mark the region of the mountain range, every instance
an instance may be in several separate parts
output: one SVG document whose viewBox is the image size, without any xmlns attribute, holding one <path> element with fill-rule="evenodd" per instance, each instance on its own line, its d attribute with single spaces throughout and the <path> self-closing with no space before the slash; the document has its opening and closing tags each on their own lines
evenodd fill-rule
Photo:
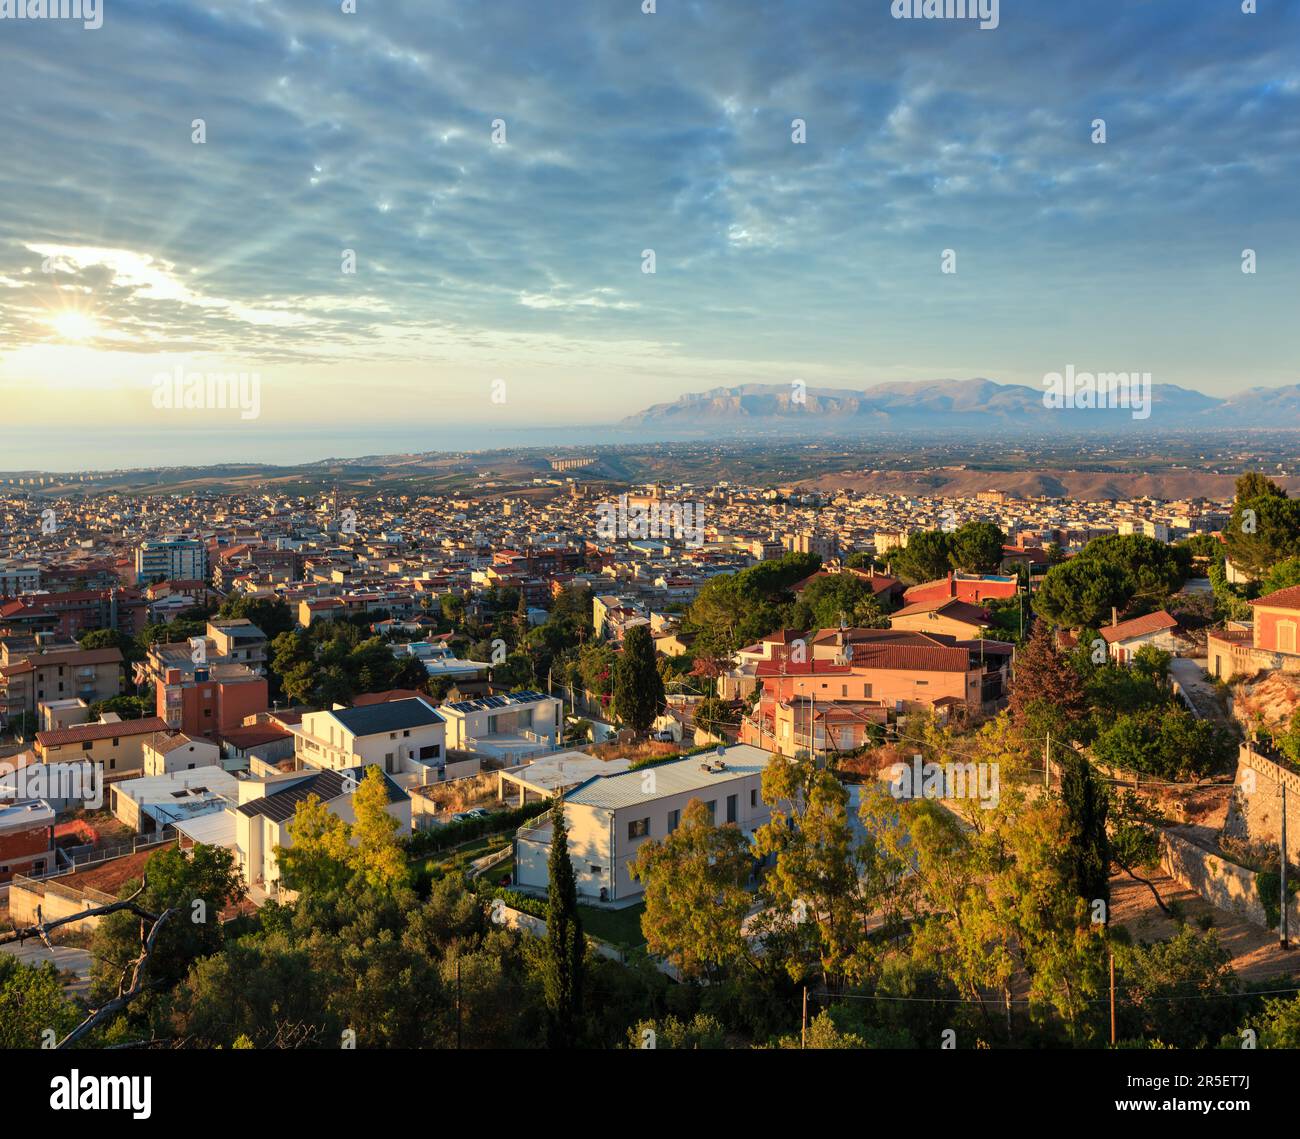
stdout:
<svg viewBox="0 0 1300 1139">
<path fill-rule="evenodd" d="M 656 404 L 622 421 L 623 426 L 708 434 L 778 430 L 836 434 L 842 431 L 978 430 L 985 431 L 1035 429 L 1050 432 L 1114 431 L 1128 427 L 1141 430 L 1204 430 L 1259 428 L 1300 428 L 1300 384 L 1274 388 L 1252 388 L 1223 399 L 1169 384 L 1150 385 L 1150 416 L 1137 419 L 1129 408 L 1046 407 L 1043 389 L 974 378 L 878 384 L 859 390 L 772 384 L 750 384 L 687 394 L 670 403 Z"/>
</svg>

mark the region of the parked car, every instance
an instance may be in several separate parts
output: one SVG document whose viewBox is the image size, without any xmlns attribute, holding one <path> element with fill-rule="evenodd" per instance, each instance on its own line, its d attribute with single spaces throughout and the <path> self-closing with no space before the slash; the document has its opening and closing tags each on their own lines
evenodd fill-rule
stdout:
<svg viewBox="0 0 1300 1139">
<path fill-rule="evenodd" d="M 653 732 L 650 738 L 656 742 L 675 742 L 672 732 L 667 730 L 661 730 Z"/>
<path fill-rule="evenodd" d="M 490 812 L 483 808 L 473 808 L 466 812 L 465 813 L 466 817 L 483 819 L 489 817 Z"/>
<path fill-rule="evenodd" d="M 451 815 L 451 822 L 461 822 L 473 817 L 471 813 L 467 812 L 457 812 Z"/>
</svg>

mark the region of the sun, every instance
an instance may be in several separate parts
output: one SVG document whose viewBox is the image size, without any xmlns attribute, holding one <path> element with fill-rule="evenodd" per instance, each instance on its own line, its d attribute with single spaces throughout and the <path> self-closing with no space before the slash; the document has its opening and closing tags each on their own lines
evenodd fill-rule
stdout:
<svg viewBox="0 0 1300 1139">
<path fill-rule="evenodd" d="M 76 342 L 92 339 L 100 334 L 100 326 L 93 318 L 84 313 L 70 310 L 53 316 L 50 320 L 50 325 L 62 340 Z"/>
</svg>

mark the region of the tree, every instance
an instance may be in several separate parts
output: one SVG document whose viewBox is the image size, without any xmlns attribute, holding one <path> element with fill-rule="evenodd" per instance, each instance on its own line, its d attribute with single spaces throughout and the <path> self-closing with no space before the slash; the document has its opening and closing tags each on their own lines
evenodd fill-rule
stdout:
<svg viewBox="0 0 1300 1139">
<path fill-rule="evenodd" d="M 1217 1040 L 1235 1025 L 1236 1011 L 1233 1000 L 1224 999 L 1240 992 L 1240 981 L 1231 966 L 1231 957 L 1213 930 L 1201 936 L 1186 927 L 1170 940 L 1149 945 L 1114 945 L 1117 991 L 1124 998 L 1117 1002 L 1120 1038 L 1147 1037 L 1177 1048 L 1199 1048 Z"/>
<path fill-rule="evenodd" d="M 1254 579 L 1262 577 L 1277 563 L 1300 555 L 1300 501 L 1290 499 L 1285 491 L 1257 472 L 1249 472 L 1238 479 L 1232 516 L 1223 533 L 1225 550 L 1233 565 Z"/>
<path fill-rule="evenodd" d="M 577 902 L 576 881 L 569 849 L 568 834 L 563 797 L 557 796 L 551 812 L 552 835 L 548 871 L 547 925 L 546 948 L 543 966 L 543 980 L 548 1016 L 548 1047 L 565 1049 L 577 1046 L 583 1006 L 583 977 L 585 942 Z"/>
<path fill-rule="evenodd" d="M 43 1035 L 52 1031 L 54 1041 L 61 1040 L 81 1018 L 75 1005 L 64 997 L 62 982 L 53 964 L 47 960 L 38 966 L 27 966 L 8 953 L 0 953 L 0 1049 L 28 1049 L 42 1047 L 48 1038 Z"/>
<path fill-rule="evenodd" d="M 1109 620 L 1112 608 L 1124 607 L 1130 596 L 1124 573 L 1112 565 L 1090 561 L 1080 555 L 1050 569 L 1033 597 L 1033 606 L 1037 613 L 1051 623 L 1069 628 L 1096 627 Z"/>
<path fill-rule="evenodd" d="M 876 950 L 867 936 L 868 923 L 887 884 L 893 881 L 898 867 L 882 864 L 872 843 L 859 840 L 848 818 L 849 791 L 830 770 L 819 768 L 813 756 L 805 754 L 788 761 L 768 763 L 762 774 L 762 799 L 770 808 L 770 821 L 754 832 L 754 853 L 774 859 L 761 887 L 767 908 L 755 919 L 766 949 L 783 956 L 790 979 L 800 981 L 813 971 L 833 990 L 867 976 L 876 964 Z"/>
<path fill-rule="evenodd" d="M 354 863 L 357 871 L 370 886 L 389 893 L 408 882 L 409 869 L 405 854 L 397 835 L 401 823 L 387 810 L 389 804 L 387 780 L 377 765 L 369 765 L 354 795 L 353 804 L 355 820 L 350 829 L 349 839 L 355 843 Z"/>
<path fill-rule="evenodd" d="M 890 564 L 893 572 L 908 584 L 917 584 L 945 577 L 951 568 L 951 535 L 941 531 L 921 531 L 910 534 L 906 547 L 892 552 Z"/>
<path fill-rule="evenodd" d="M 1087 758 L 1066 746 L 1058 754 L 1061 777 L 1061 797 L 1066 809 L 1070 831 L 1068 847 L 1068 871 L 1070 884 L 1076 895 L 1090 905 L 1100 899 L 1105 905 L 1108 916 L 1110 896 L 1109 883 L 1111 856 L 1107 827 L 1109 800 L 1105 786 L 1098 780 Z"/>
<path fill-rule="evenodd" d="M 654 647 L 648 626 L 638 625 L 629 629 L 624 638 L 622 654 L 615 660 L 613 692 L 613 710 L 617 716 L 638 732 L 646 732 L 665 706 L 665 695 L 663 682 L 656 664 Z"/>
<path fill-rule="evenodd" d="M 218 617 L 228 619 L 247 619 L 264 633 L 268 641 L 274 640 L 278 635 L 293 630 L 296 626 L 295 615 L 288 603 L 279 598 L 265 598 L 236 594 L 225 598 L 218 611 Z"/>
<path fill-rule="evenodd" d="M 991 523 L 972 521 L 959 528 L 951 535 L 949 545 L 949 556 L 952 567 L 962 572 L 983 574 L 997 572 L 1002 562 L 1005 536 L 999 528 Z"/>
<path fill-rule="evenodd" d="M 799 628 L 834 628 L 843 624 L 849 627 L 887 627 L 888 622 L 869 585 L 853 573 L 827 574 L 813 579 L 803 590 L 792 612 L 790 624 Z"/>
<path fill-rule="evenodd" d="M 1009 709 L 1014 723 L 1021 728 L 1031 726 L 1067 734 L 1086 717 L 1087 706 L 1079 679 L 1066 657 L 1056 646 L 1055 638 L 1046 621 L 1038 620 L 1025 647 L 1016 657 L 1014 678 L 1009 701 Z"/>
<path fill-rule="evenodd" d="M 159 932 L 149 960 L 149 990 L 171 988 L 184 977 L 193 961 L 218 951 L 224 942 L 224 927 L 220 917 L 221 911 L 244 896 L 245 890 L 231 850 L 221 847 L 198 843 L 187 851 L 174 846 L 154 852 L 146 863 L 144 888 L 135 900 L 139 907 L 156 915 L 173 909 L 177 914 Z M 123 965 L 139 957 L 141 920 L 137 912 L 124 910 L 105 917 L 95 930 L 93 947 L 92 992 L 96 997 L 112 996 L 120 991 Z M 131 881 L 123 888 L 122 896 L 136 892 L 137 884 Z"/>
<path fill-rule="evenodd" d="M 317 795 L 309 794 L 295 806 L 294 817 L 287 827 L 292 844 L 287 847 L 277 847 L 275 853 L 282 884 L 289 890 L 312 895 L 333 895 L 344 887 L 352 875 L 352 858 L 346 823 L 337 815 L 330 811 Z"/>
<path fill-rule="evenodd" d="M 643 842 L 631 867 L 633 876 L 645 884 L 645 911 L 641 922 L 649 951 L 668 959 L 685 977 L 718 979 L 722 972 L 746 956 L 747 947 L 741 925 L 753 901 L 744 885 L 754 864 L 747 837 L 734 825 L 715 826 L 702 801 L 693 798 L 684 809 L 680 825 L 662 839 Z"/>
<path fill-rule="evenodd" d="M 1271 593 L 1300 584 L 1300 556 L 1285 559 L 1274 564 L 1264 577 L 1260 587 L 1261 596 L 1266 596 Z"/>
</svg>

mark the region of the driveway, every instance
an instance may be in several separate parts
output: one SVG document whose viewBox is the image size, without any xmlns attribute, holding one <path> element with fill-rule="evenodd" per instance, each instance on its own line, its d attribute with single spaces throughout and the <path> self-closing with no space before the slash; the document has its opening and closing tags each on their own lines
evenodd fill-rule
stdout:
<svg viewBox="0 0 1300 1139">
<path fill-rule="evenodd" d="M 1185 700 L 1196 717 L 1223 720 L 1223 712 L 1215 689 L 1208 677 L 1201 661 L 1195 659 L 1175 657 L 1170 663 L 1170 673 L 1184 694 Z"/>
</svg>

